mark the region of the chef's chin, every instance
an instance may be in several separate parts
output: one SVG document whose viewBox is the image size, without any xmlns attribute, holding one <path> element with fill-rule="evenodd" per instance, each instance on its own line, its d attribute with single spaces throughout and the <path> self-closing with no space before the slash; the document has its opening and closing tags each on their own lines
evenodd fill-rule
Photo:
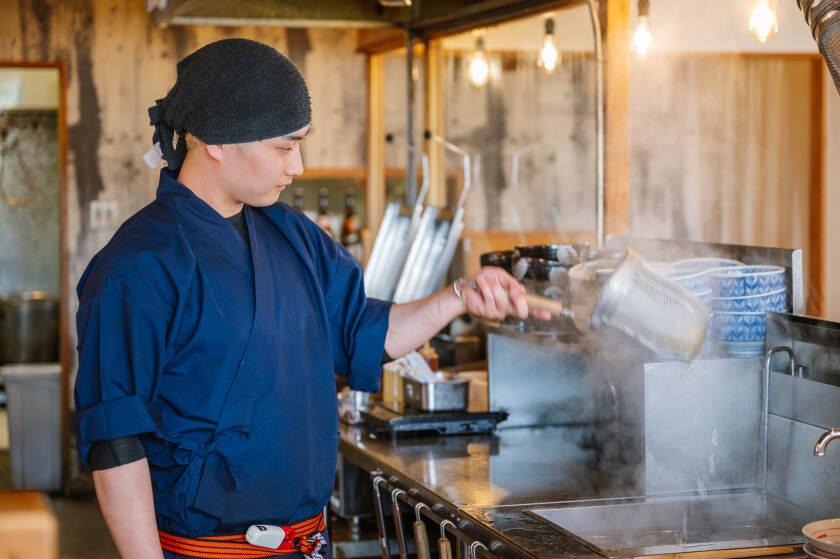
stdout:
<svg viewBox="0 0 840 559">
<path fill-rule="evenodd" d="M 275 204 L 279 201 L 280 192 L 282 192 L 282 188 L 275 188 L 272 192 L 265 195 L 259 197 L 255 197 L 251 200 L 245 203 L 252 207 L 264 207 L 271 206 Z"/>
</svg>

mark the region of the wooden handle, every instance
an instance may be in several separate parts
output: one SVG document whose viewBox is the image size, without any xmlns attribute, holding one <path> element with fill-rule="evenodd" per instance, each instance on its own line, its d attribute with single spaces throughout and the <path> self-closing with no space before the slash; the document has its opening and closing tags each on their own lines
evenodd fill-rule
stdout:
<svg viewBox="0 0 840 559">
<path fill-rule="evenodd" d="M 574 318 L 573 312 L 560 302 L 549 298 L 531 294 L 526 294 L 525 299 L 529 309 L 535 309 L 548 311 L 553 315 L 563 316 L 565 317 Z"/>
<path fill-rule="evenodd" d="M 451 545 L 448 538 L 440 538 L 438 541 L 438 545 L 439 555 L 440 559 L 452 559 L 452 552 Z"/>
<path fill-rule="evenodd" d="M 421 521 L 415 521 L 413 526 L 414 530 L 418 559 L 431 559 L 428 539 L 426 529 L 424 523 Z"/>
</svg>

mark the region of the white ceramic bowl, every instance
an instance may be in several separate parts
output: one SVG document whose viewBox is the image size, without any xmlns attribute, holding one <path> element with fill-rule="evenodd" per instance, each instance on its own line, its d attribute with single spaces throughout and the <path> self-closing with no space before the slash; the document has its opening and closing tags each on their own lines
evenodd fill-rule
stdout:
<svg viewBox="0 0 840 559">
<path fill-rule="evenodd" d="M 828 558 L 840 558 L 840 518 L 835 518 L 812 522 L 803 527 L 802 532 L 810 544 L 812 549 L 818 554 Z"/>
</svg>

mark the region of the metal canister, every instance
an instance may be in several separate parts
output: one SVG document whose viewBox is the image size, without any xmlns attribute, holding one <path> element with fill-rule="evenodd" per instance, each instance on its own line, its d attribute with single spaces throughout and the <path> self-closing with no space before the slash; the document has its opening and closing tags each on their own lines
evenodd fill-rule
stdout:
<svg viewBox="0 0 840 559">
<path fill-rule="evenodd" d="M 56 296 L 40 291 L 27 291 L 0 296 L 0 364 L 13 363 L 26 363 L 55 362 L 59 360 L 59 300 Z"/>
</svg>

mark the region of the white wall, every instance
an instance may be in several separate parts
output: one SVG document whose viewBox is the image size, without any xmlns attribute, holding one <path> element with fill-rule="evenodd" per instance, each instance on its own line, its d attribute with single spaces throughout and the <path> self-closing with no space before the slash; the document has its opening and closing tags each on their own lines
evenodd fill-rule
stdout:
<svg viewBox="0 0 840 559">
<path fill-rule="evenodd" d="M 649 21 L 654 39 L 653 49 L 664 52 L 726 52 L 809 53 L 818 51 L 810 35 L 810 31 L 794 0 L 769 0 L 775 9 L 779 23 L 779 32 L 762 44 L 751 35 L 748 29 L 749 17 L 756 0 L 650 0 L 650 10 Z M 636 2 L 632 2 L 635 28 L 636 14 Z"/>
<path fill-rule="evenodd" d="M 795 0 L 769 0 L 777 13 L 780 30 L 762 45 L 748 31 L 749 15 L 757 0 L 650 0 L 650 23 L 654 37 L 654 50 L 666 53 L 735 53 L 739 52 L 777 54 L 791 53 L 798 54 L 819 52 Z M 825 316 L 840 321 L 840 247 L 840 224 L 840 158 L 836 154 L 840 153 L 840 97 L 830 77 L 826 72 L 825 109 L 825 216 L 826 228 L 825 251 Z M 518 21 L 485 30 L 485 42 L 489 50 L 522 51 L 537 51 L 541 45 L 544 15 Z M 592 51 L 592 42 L 588 11 L 584 4 L 572 9 L 559 11 L 554 14 L 558 44 L 561 51 Z M 446 39 L 444 48 L 456 50 L 468 50 L 474 48 L 475 38 L 471 33 Z M 633 0 L 633 28 L 637 20 L 636 4 Z"/>
<path fill-rule="evenodd" d="M 749 17 L 756 0 L 650 0 L 650 23 L 654 37 L 654 49 L 663 52 L 721 52 L 816 53 L 817 49 L 795 0 L 769 0 L 776 10 L 780 31 L 763 44 L 756 40 L 748 30 Z M 542 45 L 544 18 L 550 16 L 555 19 L 555 34 L 559 49 L 566 51 L 592 51 L 593 45 L 590 18 L 586 3 L 571 8 L 483 29 L 487 50 L 508 51 L 537 51 Z M 454 50 L 472 50 L 475 45 L 475 36 L 471 32 L 444 39 L 444 48 Z M 632 1 L 633 27 L 637 21 L 636 2 Z"/>
</svg>

